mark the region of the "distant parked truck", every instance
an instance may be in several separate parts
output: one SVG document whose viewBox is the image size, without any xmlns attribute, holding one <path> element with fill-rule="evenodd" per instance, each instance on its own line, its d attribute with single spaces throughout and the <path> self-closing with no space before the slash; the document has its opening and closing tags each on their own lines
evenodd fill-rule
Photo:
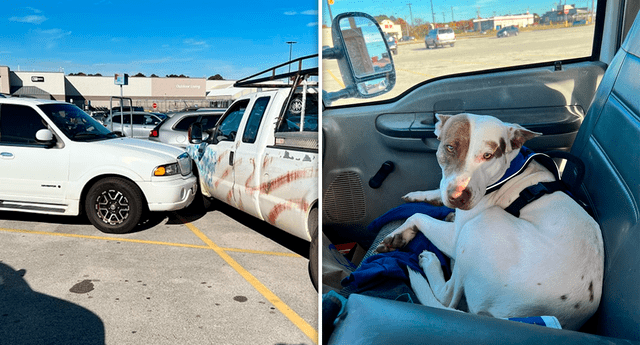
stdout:
<svg viewBox="0 0 640 345">
<path fill-rule="evenodd" d="M 203 132 L 203 125 L 199 122 L 194 123 L 189 130 L 189 145 L 187 150 L 197 166 L 194 170 L 198 175 L 202 194 L 222 201 L 291 234 L 311 242 L 310 255 L 310 266 L 314 283 L 318 277 L 315 267 L 317 261 L 318 195 L 318 67 L 302 69 L 303 62 L 317 65 L 317 54 L 291 61 L 291 66 L 298 66 L 298 70 L 287 73 L 275 74 L 278 68 L 286 68 L 287 63 L 272 68 L 236 82 L 234 86 L 269 89 L 238 98 L 227 110 L 213 129 Z"/>
</svg>

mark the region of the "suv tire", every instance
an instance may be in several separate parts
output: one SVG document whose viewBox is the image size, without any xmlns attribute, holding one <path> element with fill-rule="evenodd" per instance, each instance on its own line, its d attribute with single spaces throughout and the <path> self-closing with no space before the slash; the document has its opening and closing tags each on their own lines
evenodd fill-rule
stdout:
<svg viewBox="0 0 640 345">
<path fill-rule="evenodd" d="M 85 212 L 90 222 L 103 233 L 122 234 L 130 232 L 136 227 L 140 220 L 143 212 L 143 198 L 142 193 L 136 184 L 126 179 L 115 177 L 109 177 L 97 181 L 88 191 L 85 201 Z"/>
</svg>

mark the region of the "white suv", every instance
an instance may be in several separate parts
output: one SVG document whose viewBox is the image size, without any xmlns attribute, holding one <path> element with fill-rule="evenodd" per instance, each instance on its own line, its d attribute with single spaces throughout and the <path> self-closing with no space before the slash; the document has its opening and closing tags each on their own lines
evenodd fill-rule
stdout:
<svg viewBox="0 0 640 345">
<path fill-rule="evenodd" d="M 77 215 L 84 211 L 91 223 L 105 233 L 125 233 L 131 231 L 139 222 L 144 211 L 169 211 L 184 208 L 192 202 L 197 189 L 197 180 L 191 171 L 191 159 L 184 150 L 171 146 L 153 142 L 120 137 L 111 132 L 76 106 L 59 101 L 7 98 L 0 98 L 0 210 L 66 215 Z"/>
</svg>

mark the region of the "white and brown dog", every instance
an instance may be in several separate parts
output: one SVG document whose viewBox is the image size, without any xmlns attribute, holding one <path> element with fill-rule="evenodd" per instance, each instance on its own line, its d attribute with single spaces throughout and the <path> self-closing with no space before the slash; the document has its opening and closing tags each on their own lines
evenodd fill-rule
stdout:
<svg viewBox="0 0 640 345">
<path fill-rule="evenodd" d="M 387 252 L 404 246 L 420 231 L 437 247 L 454 262 L 451 278 L 445 282 L 439 261 L 434 254 L 426 251 L 420 255 L 420 264 L 428 279 L 429 284 L 419 275 L 422 280 L 415 281 L 416 274 L 412 274 L 412 285 L 422 304 L 440 308 L 455 309 L 464 295 L 470 313 L 503 318 L 550 315 L 556 317 L 564 329 L 577 329 L 598 309 L 603 281 L 604 251 L 600 228 L 588 213 L 569 196 L 562 192 L 548 194 L 522 208 L 519 219 L 504 211 L 519 195 L 520 191 L 539 182 L 554 181 L 554 174 L 534 161 L 521 173 L 504 183 L 499 190 L 486 195 L 486 187 L 501 179 L 518 153 L 524 142 L 539 135 L 518 125 L 504 123 L 493 117 L 468 114 L 438 115 L 435 133 L 440 141 L 437 158 L 442 170 L 442 177 L 439 190 L 409 193 L 402 198 L 406 201 L 422 201 L 457 209 L 454 222 L 440 221 L 425 215 L 416 214 L 384 239 L 377 252 Z"/>
</svg>

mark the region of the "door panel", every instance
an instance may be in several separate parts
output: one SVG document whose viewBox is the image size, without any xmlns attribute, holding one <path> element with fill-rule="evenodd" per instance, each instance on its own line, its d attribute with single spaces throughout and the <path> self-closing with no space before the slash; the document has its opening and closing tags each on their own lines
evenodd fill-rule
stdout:
<svg viewBox="0 0 640 345">
<path fill-rule="evenodd" d="M 364 245 L 376 235 L 366 232 L 365 226 L 390 209 L 403 203 L 400 197 L 412 191 L 438 188 L 441 173 L 435 155 L 438 143 L 434 136 L 435 113 L 452 114 L 464 112 L 495 116 L 506 122 L 518 123 L 532 130 L 542 132 L 543 136 L 527 142 L 527 146 L 537 151 L 556 149 L 569 149 L 606 67 L 599 62 L 580 62 L 556 68 L 552 66 L 517 70 L 504 70 L 490 73 L 448 77 L 421 84 L 389 102 L 378 104 L 330 108 L 323 110 L 323 232 L 337 241 L 357 241 Z M 386 161 L 394 162 L 394 169 L 378 189 L 369 187 L 369 181 Z"/>
</svg>

